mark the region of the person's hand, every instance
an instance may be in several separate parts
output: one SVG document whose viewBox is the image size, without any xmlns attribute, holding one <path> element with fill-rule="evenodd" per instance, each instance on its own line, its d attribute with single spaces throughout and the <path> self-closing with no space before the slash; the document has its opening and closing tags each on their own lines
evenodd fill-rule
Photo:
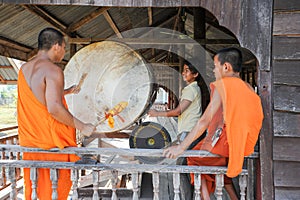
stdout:
<svg viewBox="0 0 300 200">
<path fill-rule="evenodd" d="M 81 88 L 79 85 L 73 85 L 69 88 L 70 92 L 70 93 L 77 94 L 80 92 Z"/>
<path fill-rule="evenodd" d="M 151 117 L 157 117 L 158 115 L 158 111 L 154 110 L 155 109 L 151 109 L 148 111 L 148 115 Z"/>
<path fill-rule="evenodd" d="M 182 149 L 180 145 L 177 145 L 169 147 L 163 151 L 163 156 L 168 158 L 172 158 L 172 159 L 176 158 L 184 152 L 184 151 L 183 147 Z"/>
<path fill-rule="evenodd" d="M 82 129 L 81 131 L 80 129 L 80 134 L 85 135 L 83 136 L 89 137 L 94 131 L 95 133 L 96 128 L 97 127 L 92 124 L 85 124 Z"/>
<path fill-rule="evenodd" d="M 80 92 L 81 88 L 79 85 L 72 85 L 72 86 L 64 90 L 64 95 L 71 94 L 78 94 Z"/>
</svg>

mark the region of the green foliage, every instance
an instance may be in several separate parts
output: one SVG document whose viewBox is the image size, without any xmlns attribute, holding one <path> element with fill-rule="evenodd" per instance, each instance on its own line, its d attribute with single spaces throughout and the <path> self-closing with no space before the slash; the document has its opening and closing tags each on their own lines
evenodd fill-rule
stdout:
<svg viewBox="0 0 300 200">
<path fill-rule="evenodd" d="M 1 86 L 0 97 L 0 128 L 5 128 L 17 125 L 16 109 L 17 97 L 17 89 L 16 85 L 8 85 L 4 86 Z"/>
<path fill-rule="evenodd" d="M 1 105 L 0 108 L 0 128 L 5 128 L 17 125 L 16 107 L 15 105 Z"/>
</svg>

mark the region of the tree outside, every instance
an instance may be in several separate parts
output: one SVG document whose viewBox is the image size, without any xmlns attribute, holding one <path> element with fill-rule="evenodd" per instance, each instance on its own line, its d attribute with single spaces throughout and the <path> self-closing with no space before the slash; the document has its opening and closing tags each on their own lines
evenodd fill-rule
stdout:
<svg viewBox="0 0 300 200">
<path fill-rule="evenodd" d="M 15 85 L 0 85 L 0 129 L 3 128 L 5 128 L 15 126 L 17 125 L 17 114 L 16 110 L 17 96 L 17 86 Z"/>
</svg>

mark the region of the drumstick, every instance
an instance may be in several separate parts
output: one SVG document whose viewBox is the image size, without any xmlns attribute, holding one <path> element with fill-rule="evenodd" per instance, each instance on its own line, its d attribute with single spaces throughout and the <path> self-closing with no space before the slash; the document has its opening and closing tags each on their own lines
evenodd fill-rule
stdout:
<svg viewBox="0 0 300 200">
<path fill-rule="evenodd" d="M 82 75 L 77 86 L 78 88 L 82 88 L 81 87 L 84 81 L 87 76 L 87 73 L 86 73 L 82 74 Z"/>
</svg>

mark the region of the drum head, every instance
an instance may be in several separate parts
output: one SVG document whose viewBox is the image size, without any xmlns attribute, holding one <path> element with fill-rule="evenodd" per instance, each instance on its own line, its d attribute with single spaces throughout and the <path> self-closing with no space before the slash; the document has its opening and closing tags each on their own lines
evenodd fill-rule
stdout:
<svg viewBox="0 0 300 200">
<path fill-rule="evenodd" d="M 67 95 L 66 98 L 70 112 L 77 118 L 86 123 L 97 124 L 97 132 L 102 133 L 115 132 L 126 128 L 139 119 L 149 105 L 153 91 L 152 83 L 153 76 L 151 66 L 148 65 L 141 56 L 128 46 L 122 43 L 111 41 L 103 41 L 105 42 L 94 43 L 83 48 L 74 55 L 66 66 L 65 71 L 65 87 L 67 88 L 82 81 L 81 91 L 77 94 Z M 113 112 L 114 127 L 110 127 L 108 123 L 107 114 Z"/>
<path fill-rule="evenodd" d="M 129 140 L 130 149 L 131 148 L 152 149 L 161 149 L 171 144 L 171 138 L 168 132 L 164 127 L 157 123 L 151 122 L 143 122 L 142 124 L 138 126 L 133 130 Z M 151 164 L 160 162 L 166 158 L 149 157 L 145 157 L 141 156 L 136 158 L 144 163 L 151 163 Z"/>
</svg>

